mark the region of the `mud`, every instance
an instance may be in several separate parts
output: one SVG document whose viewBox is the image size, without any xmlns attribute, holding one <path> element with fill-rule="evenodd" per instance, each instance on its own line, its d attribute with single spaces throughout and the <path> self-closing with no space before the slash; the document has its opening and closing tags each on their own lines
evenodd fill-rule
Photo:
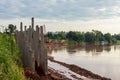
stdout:
<svg viewBox="0 0 120 80">
<path fill-rule="evenodd" d="M 44 76 L 46 75 L 40 75 L 36 72 L 28 68 L 25 68 L 24 71 L 25 75 L 27 80 L 72 80 L 68 78 L 67 77 L 58 73 L 57 72 L 56 70 L 49 68 L 48 71 L 48 75 Z"/>
<path fill-rule="evenodd" d="M 63 66 L 67 67 L 68 68 L 72 71 L 82 76 L 84 76 L 90 79 L 104 80 L 112 80 L 109 78 L 103 77 L 97 74 L 92 73 L 92 72 L 85 69 L 72 64 L 69 64 L 62 62 L 54 60 L 54 58 L 53 57 L 49 57 L 48 59 L 53 62 L 60 64 Z"/>
</svg>

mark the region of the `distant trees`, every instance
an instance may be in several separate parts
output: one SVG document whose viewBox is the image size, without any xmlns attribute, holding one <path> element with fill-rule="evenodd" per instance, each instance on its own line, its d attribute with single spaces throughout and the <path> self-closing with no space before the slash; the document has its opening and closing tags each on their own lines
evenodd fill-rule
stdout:
<svg viewBox="0 0 120 80">
<path fill-rule="evenodd" d="M 8 40 L 8 41 L 10 44 L 9 45 L 11 49 L 11 54 L 13 54 L 14 50 L 13 52 L 14 48 L 14 44 L 15 42 L 14 38 L 14 34 L 16 30 L 16 26 L 12 24 L 9 24 L 7 28 L 5 29 L 5 33 L 9 35 Z"/>
<path fill-rule="evenodd" d="M 71 31 L 67 33 L 66 37 L 67 39 L 77 41 L 78 39 L 77 34 L 74 32 Z"/>
<path fill-rule="evenodd" d="M 78 42 L 84 42 L 85 41 L 85 37 L 84 33 L 78 32 L 77 31 Z"/>
<path fill-rule="evenodd" d="M 118 40 L 120 40 L 120 34 L 114 34 L 113 37 Z"/>
<path fill-rule="evenodd" d="M 67 39 L 79 42 L 83 42 L 85 40 L 85 36 L 83 34 L 85 33 L 77 32 L 73 32 L 71 31 L 66 34 L 66 39 Z"/>
<path fill-rule="evenodd" d="M 16 26 L 12 25 L 14 24 L 9 24 L 8 27 L 10 33 L 14 33 L 16 30 Z"/>
<path fill-rule="evenodd" d="M 97 30 L 92 30 L 92 31 L 95 35 L 96 39 L 95 37 L 95 41 L 104 41 L 105 40 L 102 32 Z"/>
<path fill-rule="evenodd" d="M 112 42 L 112 37 L 110 33 L 106 33 L 105 35 L 104 33 L 104 37 L 107 42 L 110 43 Z"/>
<path fill-rule="evenodd" d="M 48 38 L 53 39 L 54 37 L 52 33 L 53 32 L 48 32 L 47 35 Z"/>
<path fill-rule="evenodd" d="M 64 32 L 58 32 L 57 35 L 58 39 L 62 40 L 60 39 L 66 39 L 66 33 Z"/>
<path fill-rule="evenodd" d="M 95 37 L 96 38 L 94 33 L 92 32 L 86 32 L 85 35 L 85 42 L 92 43 L 96 42 L 95 41 Z"/>
<path fill-rule="evenodd" d="M 16 26 L 12 24 L 9 24 L 7 28 L 5 29 L 5 33 L 10 34 L 11 34 L 15 33 L 16 29 Z"/>
<path fill-rule="evenodd" d="M 63 39 L 69 41 L 73 41 L 79 43 L 83 42 L 86 43 L 98 43 L 98 44 L 103 41 L 109 44 L 116 43 L 117 43 L 117 40 L 120 40 L 120 34 L 116 35 L 118 34 L 112 35 L 109 33 L 104 34 L 100 31 L 96 30 L 92 30 L 91 32 L 85 32 L 87 33 L 81 32 L 70 31 L 68 32 L 49 32 L 48 31 L 47 36 L 49 39 L 53 39 L 62 40 Z"/>
<path fill-rule="evenodd" d="M 53 39 L 61 39 L 59 40 L 63 39 L 66 39 L 66 33 L 64 32 L 48 32 L 47 35 L 48 38 Z"/>
</svg>

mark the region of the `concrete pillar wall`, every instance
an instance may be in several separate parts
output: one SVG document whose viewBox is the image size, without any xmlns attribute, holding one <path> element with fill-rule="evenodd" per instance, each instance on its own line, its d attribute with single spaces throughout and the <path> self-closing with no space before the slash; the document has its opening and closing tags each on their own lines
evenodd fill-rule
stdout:
<svg viewBox="0 0 120 80">
<path fill-rule="evenodd" d="M 32 23 L 31 23 L 32 25 L 28 27 L 30 28 L 26 29 L 27 26 L 24 27 L 24 32 L 23 29 L 23 24 L 21 21 L 20 26 L 20 31 L 16 32 L 15 36 L 19 47 L 20 49 L 22 59 L 24 67 L 26 68 L 27 67 L 32 69 L 39 73 L 40 72 L 45 75 L 47 74 L 47 49 L 45 47 L 44 41 L 43 26 L 40 26 L 40 29 L 39 26 L 36 26 L 36 30 L 34 30 L 34 18 L 32 18 Z M 37 66 L 35 66 L 35 61 L 37 64 Z M 37 71 L 38 70 L 40 71 Z"/>
</svg>

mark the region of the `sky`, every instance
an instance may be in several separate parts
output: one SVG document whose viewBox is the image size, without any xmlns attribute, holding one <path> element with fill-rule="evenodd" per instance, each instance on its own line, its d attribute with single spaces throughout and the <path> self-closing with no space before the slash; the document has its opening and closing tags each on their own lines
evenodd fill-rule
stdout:
<svg viewBox="0 0 120 80">
<path fill-rule="evenodd" d="M 97 29 L 103 31 L 103 32 L 120 33 L 120 32 L 118 29 L 120 26 L 120 0 L 0 0 L 0 25 L 6 26 L 6 25 L 11 23 L 17 25 L 19 28 L 19 22 L 23 21 L 25 25 L 30 25 L 30 19 L 31 17 L 35 17 L 36 24 L 41 25 L 46 25 L 46 30 L 49 31 L 62 31 L 60 30 L 67 31 L 71 30 L 78 31 L 89 31 L 93 29 Z"/>
</svg>

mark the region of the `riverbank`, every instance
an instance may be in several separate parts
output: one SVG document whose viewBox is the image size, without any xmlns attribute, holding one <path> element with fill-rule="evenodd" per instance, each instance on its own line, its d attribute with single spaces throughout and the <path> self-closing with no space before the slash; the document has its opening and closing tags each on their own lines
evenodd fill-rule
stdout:
<svg viewBox="0 0 120 80">
<path fill-rule="evenodd" d="M 25 75 L 27 77 L 34 80 L 112 80 L 109 78 L 103 77 L 97 74 L 92 73 L 92 72 L 85 69 L 77 66 L 75 65 L 69 64 L 62 62 L 54 60 L 54 58 L 49 56 L 48 59 L 48 75 L 44 76 L 45 75 L 39 75 L 35 72 L 30 69 L 24 69 Z"/>
<path fill-rule="evenodd" d="M 88 79 L 86 80 L 90 79 L 91 80 L 99 79 L 97 80 L 112 80 L 109 78 L 103 77 L 97 74 L 92 73 L 92 72 L 85 69 L 72 64 L 69 64 L 62 62 L 54 60 L 54 58 L 53 57 L 49 57 L 48 59 L 53 62 L 61 65 L 67 68 L 75 73 L 79 74 L 79 76 L 84 76 L 84 77 Z M 78 79 L 79 78 L 75 76 L 76 80 L 78 80 L 85 80 L 81 78 L 81 79 L 80 78 Z"/>
</svg>

